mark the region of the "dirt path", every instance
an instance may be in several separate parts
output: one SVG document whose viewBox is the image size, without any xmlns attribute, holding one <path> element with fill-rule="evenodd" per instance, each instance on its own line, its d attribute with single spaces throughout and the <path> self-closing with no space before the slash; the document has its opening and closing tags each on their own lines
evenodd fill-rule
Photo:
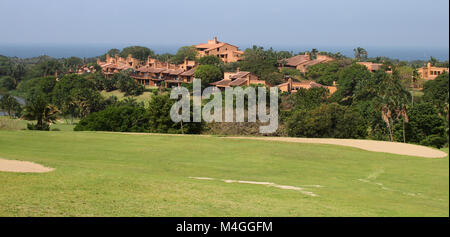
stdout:
<svg viewBox="0 0 450 237">
<path fill-rule="evenodd" d="M 281 137 L 227 137 L 225 138 L 238 139 L 250 139 L 254 140 L 277 141 L 290 142 L 303 143 L 326 144 L 339 145 L 344 146 L 348 146 L 358 148 L 369 151 L 390 153 L 394 154 L 414 156 L 429 158 L 443 158 L 447 156 L 447 153 L 439 150 L 423 146 L 411 144 L 395 142 L 380 141 L 368 140 L 344 139 L 313 138 L 303 138 Z"/>
<path fill-rule="evenodd" d="M 55 170 L 52 168 L 50 168 L 42 166 L 42 165 L 31 162 L 25 161 L 11 160 L 1 159 L 0 157 L 0 173 L 1 171 L 12 172 L 24 172 L 29 173 L 27 172 L 40 173 L 49 172 Z"/>
</svg>

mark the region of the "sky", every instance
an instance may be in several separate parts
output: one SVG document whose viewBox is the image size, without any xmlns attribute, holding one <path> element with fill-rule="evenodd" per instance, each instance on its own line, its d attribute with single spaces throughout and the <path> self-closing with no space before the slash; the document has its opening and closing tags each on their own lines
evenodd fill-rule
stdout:
<svg viewBox="0 0 450 237">
<path fill-rule="evenodd" d="M 285 46 L 307 46 L 318 47 L 322 46 L 401 47 L 421 47 L 449 49 L 449 0 L 380 0 L 376 1 L 358 0 L 291 0 L 221 0 L 165 0 L 161 1 L 143 0 L 0 0 L 0 44 L 107 44 L 130 45 L 190 45 L 204 42 L 216 35 L 219 40 L 241 46 L 262 45 Z"/>
</svg>

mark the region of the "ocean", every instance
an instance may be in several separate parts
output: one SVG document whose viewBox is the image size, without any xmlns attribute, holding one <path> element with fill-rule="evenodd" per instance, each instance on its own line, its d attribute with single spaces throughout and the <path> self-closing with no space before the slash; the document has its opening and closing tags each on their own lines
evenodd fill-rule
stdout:
<svg viewBox="0 0 450 237">
<path fill-rule="evenodd" d="M 27 58 L 45 55 L 57 58 L 64 58 L 74 56 L 84 58 L 100 56 L 106 53 L 109 49 L 114 48 L 121 49 L 130 45 L 112 44 L 83 44 L 75 45 L 53 44 L 0 44 L 0 55 L 14 57 Z M 416 60 L 427 60 L 432 56 L 439 60 L 444 61 L 449 59 L 449 48 L 440 48 L 400 47 L 363 47 L 368 51 L 369 57 L 385 56 L 390 58 L 409 61 Z M 272 46 L 273 49 L 291 51 L 295 53 L 306 51 L 316 47 L 320 51 L 326 51 L 334 53 L 340 52 L 342 54 L 353 58 L 353 47 L 343 46 L 327 46 L 323 47 L 313 46 L 298 46 Z M 174 54 L 182 45 L 149 45 L 141 44 L 141 46 L 148 47 L 158 54 L 166 53 L 170 53 Z M 242 51 L 252 45 L 237 45 Z M 271 46 L 261 45 L 265 48 L 269 48 Z"/>
</svg>

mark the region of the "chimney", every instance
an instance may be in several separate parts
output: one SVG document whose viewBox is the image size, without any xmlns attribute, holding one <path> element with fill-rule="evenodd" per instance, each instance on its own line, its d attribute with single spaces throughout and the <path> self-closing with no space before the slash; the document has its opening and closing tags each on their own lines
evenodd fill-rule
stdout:
<svg viewBox="0 0 450 237">
<path fill-rule="evenodd" d="M 429 61 L 427 64 L 427 71 L 428 77 L 431 73 L 431 64 Z"/>
<path fill-rule="evenodd" d="M 308 59 L 310 59 L 310 55 L 309 52 L 305 52 L 304 56 L 305 55 Z"/>
</svg>

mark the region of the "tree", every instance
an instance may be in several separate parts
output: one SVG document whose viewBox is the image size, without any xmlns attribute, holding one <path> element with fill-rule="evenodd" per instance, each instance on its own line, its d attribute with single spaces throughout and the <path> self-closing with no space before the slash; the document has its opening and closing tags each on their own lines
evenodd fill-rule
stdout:
<svg viewBox="0 0 450 237">
<path fill-rule="evenodd" d="M 0 97 L 0 109 L 1 109 L 7 112 L 9 117 L 12 117 L 14 113 L 15 114 L 21 111 L 21 107 L 20 105 L 14 97 L 8 93 Z"/>
<path fill-rule="evenodd" d="M 156 56 L 155 55 L 154 51 L 146 47 L 138 46 L 132 46 L 122 49 L 122 50 L 119 55 L 121 57 L 125 58 L 129 55 L 131 54 L 132 57 L 141 61 L 143 61 L 147 60 L 148 56 L 152 57 Z"/>
<path fill-rule="evenodd" d="M 394 68 L 392 75 L 387 77 L 379 84 L 378 91 L 378 106 L 377 106 L 381 113 L 381 117 L 386 124 L 389 134 L 390 141 L 394 141 L 393 132 L 394 121 L 402 117 L 403 129 L 403 139 L 406 143 L 405 130 L 405 125 L 408 121 L 407 109 L 410 99 L 410 95 L 408 91 L 402 86 L 398 73 Z"/>
<path fill-rule="evenodd" d="M 308 67 L 307 78 L 315 81 L 321 84 L 330 86 L 333 85 L 333 82 L 338 81 L 338 72 L 340 68 L 337 62 L 333 60 L 333 62 L 317 64 L 312 66 Z"/>
<path fill-rule="evenodd" d="M 263 47 L 253 46 L 253 48 L 248 48 L 244 51 L 243 58 L 240 62 L 240 69 L 243 71 L 248 71 L 255 74 L 260 78 L 261 78 L 266 74 L 279 71 L 277 67 L 278 61 L 278 56 L 277 52 L 271 49 L 265 51 Z"/>
<path fill-rule="evenodd" d="M 428 102 L 434 105 L 442 115 L 448 113 L 448 107 L 449 97 L 449 73 L 443 73 L 433 80 L 428 81 L 424 84 L 423 93 L 424 91 L 423 100 L 426 102 Z M 448 114 L 447 115 L 448 120 Z"/>
<path fill-rule="evenodd" d="M 320 52 L 315 48 L 313 48 L 310 53 L 310 57 L 312 61 L 313 60 L 317 58 L 317 54 Z"/>
<path fill-rule="evenodd" d="M 365 66 L 357 64 L 352 64 L 350 67 L 344 68 L 339 71 L 338 76 L 338 90 L 333 96 L 342 104 L 348 105 L 352 104 L 355 90 L 359 82 L 369 80 L 372 76 Z"/>
<path fill-rule="evenodd" d="M 60 79 L 53 89 L 52 94 L 52 100 L 55 105 L 59 108 L 64 116 L 70 115 L 73 121 L 73 117 L 83 117 L 90 113 L 98 111 L 103 109 L 102 97 L 99 92 L 95 88 L 95 84 L 81 75 L 73 74 L 69 74 Z"/>
<path fill-rule="evenodd" d="M 36 65 L 36 69 L 40 76 L 44 77 L 49 76 L 53 76 L 63 71 L 63 64 L 59 61 L 55 59 L 51 59 L 42 62 Z"/>
<path fill-rule="evenodd" d="M 112 57 L 116 56 L 114 55 L 118 55 L 120 54 L 120 50 L 116 48 L 112 48 L 114 49 L 110 49 L 105 55 L 107 54 L 108 55 Z"/>
<path fill-rule="evenodd" d="M 211 55 L 206 55 L 208 56 L 204 56 L 199 59 L 199 64 L 202 65 L 211 65 L 218 66 L 223 63 L 222 62 L 218 57 Z"/>
<path fill-rule="evenodd" d="M 149 121 L 150 127 L 148 131 L 158 133 L 174 133 L 176 129 L 176 124 L 171 120 L 170 115 L 170 111 L 173 104 L 175 103 L 174 100 L 170 99 L 169 95 L 165 94 L 163 95 L 153 96 L 151 102 L 150 100 L 148 108 L 149 114 Z"/>
<path fill-rule="evenodd" d="M 195 60 L 197 55 L 197 49 L 193 46 L 182 46 L 184 47 L 180 47 L 177 52 L 170 60 L 171 63 L 178 64 L 183 63 L 185 59 L 190 60 Z"/>
<path fill-rule="evenodd" d="M 420 144 L 430 136 L 435 136 L 444 138 L 444 140 L 446 139 L 445 126 L 445 122 L 443 118 L 438 114 L 438 110 L 430 103 L 419 103 L 409 109 L 408 113 L 409 117 L 409 123 L 406 124 L 405 131 L 406 135 L 408 138 L 408 142 L 416 143 Z M 402 135 L 399 131 L 401 130 L 399 125 L 396 128 L 396 136 L 398 140 Z"/>
<path fill-rule="evenodd" d="M 364 61 L 367 60 L 368 56 L 368 53 L 364 48 L 358 47 L 354 49 L 353 48 L 355 58 L 359 61 L 364 60 Z"/>
<path fill-rule="evenodd" d="M 65 58 L 63 62 L 65 67 L 68 68 L 72 69 L 74 71 L 79 68 L 79 67 L 83 65 L 83 59 L 82 59 L 78 57 L 70 57 L 66 59 Z"/>
<path fill-rule="evenodd" d="M 295 106 L 295 109 L 302 109 L 309 110 L 313 109 L 326 102 L 329 95 L 329 91 L 325 88 L 320 87 L 318 88 L 314 88 L 306 89 L 302 88 L 292 95 Z"/>
<path fill-rule="evenodd" d="M 199 122 L 182 122 L 176 123 L 171 120 L 170 113 L 171 108 L 175 101 L 171 99 L 168 94 L 159 95 L 153 96 L 151 102 L 150 100 L 148 108 L 149 116 L 149 123 L 150 127 L 148 131 L 156 133 L 176 133 L 193 134 L 197 134 L 201 132 L 203 128 L 203 123 Z M 193 119 L 193 113 L 191 108 L 190 114 L 190 118 Z M 191 99 L 191 106 L 189 107 L 193 108 L 193 103 Z"/>
<path fill-rule="evenodd" d="M 106 55 L 110 55 L 108 56 L 113 57 L 116 55 L 119 55 L 120 54 L 120 50 L 116 48 L 112 48 L 114 49 L 107 50 L 109 51 L 105 54 L 99 57 L 99 58 L 101 61 L 105 61 L 106 59 Z"/>
<path fill-rule="evenodd" d="M 36 90 L 30 92 L 27 98 L 25 107 L 23 112 L 22 117 L 27 120 L 36 120 L 38 124 L 34 125 L 30 124 L 28 126 L 29 129 L 38 130 L 49 130 L 49 123 L 54 122 L 56 119 L 59 112 L 56 106 L 49 104 L 43 92 Z"/>
<path fill-rule="evenodd" d="M 319 137 L 326 138 L 324 137 L 343 138 L 364 138 L 366 135 L 365 123 L 358 113 L 344 106 L 334 103 L 330 104 L 323 104 L 311 110 L 305 109 L 296 109 L 293 113 L 287 120 L 288 136 L 305 137 Z"/>
<path fill-rule="evenodd" d="M 1 77 L 0 78 L 0 88 L 4 88 L 9 91 L 10 90 L 14 90 L 16 87 L 16 83 L 15 79 L 11 76 L 3 76 Z"/>
<path fill-rule="evenodd" d="M 136 96 L 141 95 L 144 91 L 144 87 L 135 80 L 129 76 L 129 74 L 125 72 L 120 72 L 122 73 L 114 74 L 115 79 L 117 82 L 117 87 L 120 91 L 125 93 L 125 96 L 131 96 L 129 95 Z"/>
<path fill-rule="evenodd" d="M 148 132 L 150 127 L 149 120 L 148 111 L 142 106 L 124 105 L 119 106 L 110 106 L 104 110 L 97 112 L 91 114 L 85 118 L 81 119 L 79 123 L 75 126 L 74 131 L 105 131 L 128 132 Z"/>
<path fill-rule="evenodd" d="M 267 84 L 272 85 L 274 86 L 282 83 L 283 75 L 282 73 L 276 72 L 272 72 L 264 74 L 263 75 L 261 79 L 264 80 Z"/>
<path fill-rule="evenodd" d="M 201 79 L 202 86 L 205 87 L 209 85 L 211 83 L 222 79 L 223 77 L 221 70 L 217 67 L 212 65 L 200 65 L 196 67 L 194 74 L 195 79 L 196 78 Z"/>
</svg>

